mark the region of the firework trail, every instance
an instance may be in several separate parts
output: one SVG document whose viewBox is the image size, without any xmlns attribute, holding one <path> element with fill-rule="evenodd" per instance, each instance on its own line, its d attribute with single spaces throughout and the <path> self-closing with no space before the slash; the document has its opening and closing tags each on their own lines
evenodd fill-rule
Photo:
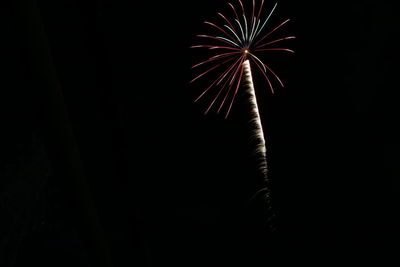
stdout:
<svg viewBox="0 0 400 267">
<path fill-rule="evenodd" d="M 193 82 L 205 76 L 209 77 L 210 83 L 195 100 L 196 103 L 207 94 L 211 97 L 211 102 L 205 111 L 206 115 L 218 103 L 218 114 L 224 109 L 225 118 L 228 117 L 241 84 L 242 84 L 248 96 L 251 118 L 250 122 L 254 127 L 253 133 L 257 141 L 256 153 L 260 156 L 258 160 L 260 171 L 267 182 L 267 168 L 265 140 L 255 92 L 253 82 L 251 67 L 261 72 L 272 93 L 274 93 L 273 81 L 275 80 L 283 88 L 283 82 L 271 68 L 260 59 L 260 53 L 277 52 L 286 52 L 295 53 L 291 49 L 275 46 L 283 41 L 296 38 L 291 36 L 270 39 L 271 36 L 290 20 L 285 20 L 275 27 L 270 28 L 267 32 L 267 23 L 277 7 L 276 3 L 269 12 L 263 14 L 264 0 L 259 1 L 256 6 L 256 0 L 252 0 L 251 7 L 246 7 L 241 0 L 237 0 L 239 8 L 228 2 L 231 17 L 218 13 L 221 24 L 205 21 L 204 23 L 211 27 L 213 35 L 202 34 L 197 37 L 210 42 L 192 46 L 192 48 L 205 48 L 213 52 L 210 57 L 194 65 L 191 69 L 205 69 L 190 81 Z M 269 193 L 268 188 L 264 188 L 256 193 L 264 191 L 267 198 Z"/>
<path fill-rule="evenodd" d="M 265 140 L 260 117 L 259 112 L 257 101 L 254 88 L 249 60 L 246 60 L 243 64 L 244 75 L 243 76 L 243 85 L 248 96 L 250 108 L 251 117 L 250 122 L 254 127 L 253 131 L 255 138 L 257 142 L 257 147 L 256 152 L 259 156 L 259 168 L 265 178 L 266 178 L 267 170 L 266 151 Z"/>
</svg>

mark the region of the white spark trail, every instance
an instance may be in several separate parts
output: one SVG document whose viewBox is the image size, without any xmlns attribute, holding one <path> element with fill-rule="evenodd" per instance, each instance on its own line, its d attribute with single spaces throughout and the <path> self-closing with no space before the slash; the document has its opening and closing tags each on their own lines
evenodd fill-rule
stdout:
<svg viewBox="0 0 400 267">
<path fill-rule="evenodd" d="M 256 31 L 255 37 L 256 36 L 258 36 L 265 26 L 269 19 L 273 13 L 277 5 L 277 3 L 276 3 L 266 19 L 265 20 L 263 24 L 259 30 L 257 26 Z M 251 41 L 253 41 L 252 39 Z"/>
<path fill-rule="evenodd" d="M 242 36 L 243 43 L 245 43 L 245 39 L 246 40 L 243 28 L 239 20 L 237 19 L 234 20 L 237 22 L 237 23 L 240 29 Z"/>
<path fill-rule="evenodd" d="M 256 97 L 253 82 L 249 59 L 243 62 L 243 85 L 245 90 L 249 97 L 251 117 L 250 123 L 254 126 L 254 131 L 253 131 L 255 138 L 257 142 L 257 147 L 256 152 L 259 157 L 258 160 L 260 170 L 265 178 L 267 178 L 267 170 L 266 149 L 265 140 L 262 126 L 259 111 Z"/>
<path fill-rule="evenodd" d="M 248 38 L 248 27 L 247 20 L 245 15 L 243 15 L 245 26 L 245 42 L 247 46 L 248 44 L 247 45 Z"/>
<path fill-rule="evenodd" d="M 233 33 L 240 44 L 243 45 L 242 39 L 240 38 L 239 37 L 234 30 L 235 29 L 233 29 L 227 25 L 224 25 L 224 27 L 225 27 L 231 31 Z"/>
</svg>

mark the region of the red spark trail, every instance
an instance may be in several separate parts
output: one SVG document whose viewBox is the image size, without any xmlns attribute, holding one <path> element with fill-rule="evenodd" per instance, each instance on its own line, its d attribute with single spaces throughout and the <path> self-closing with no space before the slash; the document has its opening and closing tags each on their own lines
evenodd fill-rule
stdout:
<svg viewBox="0 0 400 267">
<path fill-rule="evenodd" d="M 232 8 L 237 20 L 239 20 L 239 17 L 237 13 L 235 8 L 234 7 L 231 3 L 228 3 L 230 6 Z"/>
<path fill-rule="evenodd" d="M 265 35 L 254 44 L 255 46 L 267 37 L 278 29 L 282 26 L 286 24 L 286 23 L 290 21 L 290 19 L 287 19 L 287 20 L 283 22 L 271 31 Z"/>
<path fill-rule="evenodd" d="M 235 30 L 235 28 L 229 20 L 221 13 L 216 13 L 219 15 L 226 21 L 233 30 Z M 236 34 L 238 33 L 236 32 L 235 32 Z"/>
<path fill-rule="evenodd" d="M 230 58 L 225 61 L 209 69 L 196 77 L 189 82 L 191 83 L 203 76 L 213 70 L 230 61 L 234 59 L 235 58 Z"/>
<path fill-rule="evenodd" d="M 254 18 L 255 10 L 255 0 L 253 0 L 252 3 L 252 15 L 251 16 L 252 20 L 251 21 L 253 22 L 254 20 L 255 16 Z M 253 23 L 251 25 L 252 27 L 253 25 Z"/>
<path fill-rule="evenodd" d="M 267 49 L 257 49 L 254 51 L 285 51 L 289 52 L 294 53 L 294 51 L 290 49 L 282 48 L 269 48 Z"/>
<path fill-rule="evenodd" d="M 229 53 L 219 54 L 208 59 L 197 64 L 191 67 L 194 68 L 195 68 L 203 64 L 217 60 L 222 58 L 227 57 L 232 55 L 242 53 L 240 52 L 231 52 Z"/>
<path fill-rule="evenodd" d="M 270 80 L 265 72 L 256 60 L 253 59 L 253 61 L 259 69 L 268 83 L 272 93 L 274 94 L 274 89 L 272 85 Z"/>
<path fill-rule="evenodd" d="M 259 11 L 257 16 L 257 20 L 259 20 L 263 6 L 264 2 L 264 0 L 262 0 Z"/>
<path fill-rule="evenodd" d="M 208 45 L 194 45 L 196 46 L 191 46 L 191 48 L 202 48 L 219 49 L 224 49 L 235 50 L 240 51 L 240 49 L 239 48 L 229 47 L 224 46 Z"/>
<path fill-rule="evenodd" d="M 222 92 L 223 92 L 227 85 L 229 80 L 230 80 L 231 76 L 232 78 L 234 74 L 234 72 L 230 72 L 229 76 L 228 76 L 223 85 L 214 99 L 205 112 L 206 115 L 214 104 L 215 102 L 219 97 Z M 231 66 L 233 67 L 237 62 L 236 62 Z M 230 87 L 229 85 L 228 89 L 228 91 Z M 241 64 L 240 62 L 239 65 Z M 221 80 L 223 79 L 222 77 Z"/>
<path fill-rule="evenodd" d="M 274 40 L 267 43 L 262 44 L 258 46 L 256 46 L 256 48 L 260 48 L 271 44 L 285 40 L 291 39 L 295 39 L 297 37 L 293 36 L 288 36 L 290 37 L 286 37 Z"/>
<path fill-rule="evenodd" d="M 230 86 L 231 84 L 235 77 L 238 71 L 242 68 L 242 64 L 244 60 L 243 61 L 243 57 L 239 58 L 241 59 L 240 63 L 236 69 L 235 70 L 230 83 Z M 222 102 L 217 112 L 219 113 L 225 102 L 231 90 L 232 86 L 231 85 L 229 88 L 229 89 Z"/>
<path fill-rule="evenodd" d="M 216 25 L 213 23 L 206 21 L 204 23 L 212 26 L 216 28 L 222 32 L 226 35 L 232 40 L 235 40 L 233 37 L 220 27 Z"/>
<path fill-rule="evenodd" d="M 205 38 L 209 38 L 215 40 L 217 40 L 223 42 L 227 44 L 231 44 L 229 45 L 233 44 L 223 39 L 217 37 L 206 35 L 196 35 L 196 37 Z"/>
<path fill-rule="evenodd" d="M 263 64 L 275 77 L 281 85 L 283 88 L 284 86 L 284 85 L 282 81 L 281 80 L 278 75 L 276 75 L 274 71 L 267 65 L 264 63 Z"/>
<path fill-rule="evenodd" d="M 214 81 L 198 98 L 194 101 L 196 102 L 209 90 L 216 84 L 214 83 L 220 82 L 226 74 L 227 73 L 230 71 L 235 64 L 235 63 L 231 65 L 230 66 L 227 70 L 226 70 L 216 79 Z M 241 59 L 239 58 L 237 61 L 238 61 Z M 222 62 L 221 64 L 223 64 Z"/>
<path fill-rule="evenodd" d="M 243 16 L 245 16 L 245 12 L 243 4 L 241 0 L 238 0 L 241 6 Z"/>
<path fill-rule="evenodd" d="M 243 74 L 243 67 L 240 68 L 240 73 L 239 77 L 237 81 L 237 85 L 233 96 L 231 101 L 227 112 L 225 116 L 225 118 L 227 118 L 229 114 L 232 107 L 233 103 L 238 91 L 239 87 Z M 242 64 L 244 63 L 242 62 L 241 62 Z"/>
</svg>

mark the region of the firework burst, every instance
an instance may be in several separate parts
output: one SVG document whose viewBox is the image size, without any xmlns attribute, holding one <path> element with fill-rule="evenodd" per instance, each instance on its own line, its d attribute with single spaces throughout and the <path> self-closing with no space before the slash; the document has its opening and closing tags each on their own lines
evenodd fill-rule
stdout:
<svg viewBox="0 0 400 267">
<path fill-rule="evenodd" d="M 214 77 L 209 84 L 195 100 L 195 103 L 207 94 L 211 94 L 211 102 L 204 113 L 208 113 L 219 101 L 218 113 L 226 106 L 225 117 L 226 119 L 230 112 L 241 83 L 242 79 L 245 74 L 245 63 L 248 59 L 253 66 L 261 72 L 273 94 L 274 92 L 272 77 L 283 87 L 283 82 L 271 68 L 261 60 L 259 54 L 276 51 L 280 51 L 293 53 L 294 51 L 288 48 L 276 47 L 276 45 L 286 40 L 294 39 L 294 36 L 288 36 L 275 39 L 270 38 L 272 34 L 290 21 L 287 19 L 277 26 L 267 31 L 267 23 L 277 7 L 276 3 L 270 11 L 263 14 L 264 0 L 262 0 L 256 6 L 256 1 L 252 0 L 252 5 L 247 10 L 241 0 L 238 0 L 238 8 L 228 2 L 231 16 L 226 16 L 221 13 L 217 13 L 222 24 L 205 21 L 204 23 L 211 27 L 218 35 L 210 35 L 202 34 L 196 36 L 210 42 L 193 46 L 190 48 L 204 48 L 215 51 L 212 56 L 192 66 L 193 69 L 205 68 L 198 75 L 191 80 L 191 83 L 205 76 L 214 74 Z"/>
</svg>

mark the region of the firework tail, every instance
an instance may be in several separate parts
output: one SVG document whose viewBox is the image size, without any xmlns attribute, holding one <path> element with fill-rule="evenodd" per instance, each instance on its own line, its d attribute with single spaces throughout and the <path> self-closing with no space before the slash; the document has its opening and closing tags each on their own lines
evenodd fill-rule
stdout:
<svg viewBox="0 0 400 267">
<path fill-rule="evenodd" d="M 253 83 L 251 70 L 249 60 L 246 60 L 243 64 L 243 74 L 242 81 L 245 91 L 248 96 L 249 103 L 250 107 L 250 123 L 253 127 L 253 133 L 256 143 L 256 153 L 258 157 L 258 166 L 263 176 L 267 180 L 267 170 L 266 151 L 265 140 L 262 126 L 256 97 Z"/>
<path fill-rule="evenodd" d="M 249 122 L 252 127 L 252 132 L 256 145 L 255 154 L 257 158 L 257 162 L 259 171 L 263 178 L 264 187 L 259 190 L 251 197 L 250 202 L 262 194 L 263 200 L 267 203 L 264 207 L 268 213 L 267 220 L 268 220 L 267 225 L 273 229 L 275 224 L 273 223 L 275 216 L 271 206 L 270 189 L 268 185 L 267 166 L 266 149 L 266 145 L 259 111 L 254 87 L 253 82 L 251 69 L 249 60 L 243 61 L 243 71 L 242 82 L 246 96 L 247 96 L 250 110 L 250 120 Z"/>
<path fill-rule="evenodd" d="M 265 142 L 264 133 L 262 127 L 260 115 L 258 108 L 256 96 L 254 89 L 253 80 L 251 72 L 249 59 L 243 62 L 243 84 L 245 91 L 248 96 L 249 103 L 250 107 L 250 123 L 253 127 L 253 131 L 254 137 L 257 143 L 256 152 L 258 156 L 258 167 L 262 174 L 266 180 L 267 174 L 267 164 Z"/>
</svg>

